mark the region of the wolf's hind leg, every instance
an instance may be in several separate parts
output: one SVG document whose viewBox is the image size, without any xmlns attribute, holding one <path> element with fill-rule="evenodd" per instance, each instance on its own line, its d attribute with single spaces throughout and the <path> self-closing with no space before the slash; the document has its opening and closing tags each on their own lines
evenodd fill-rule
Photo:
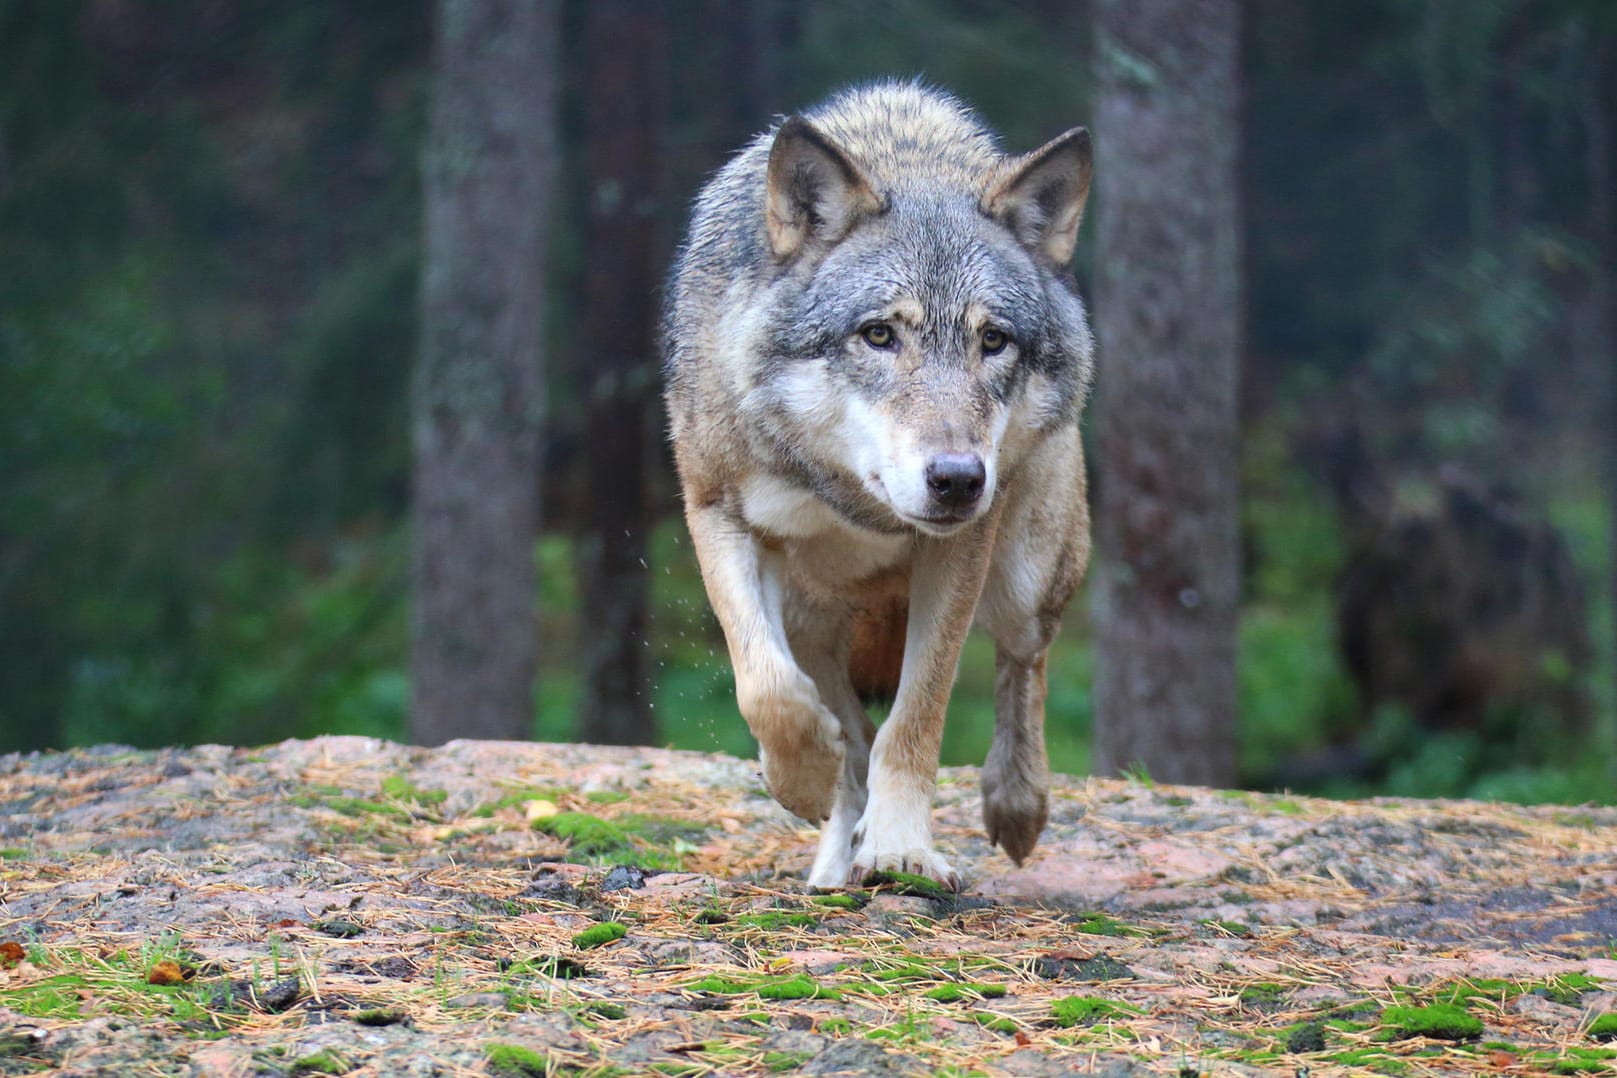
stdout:
<svg viewBox="0 0 1617 1078">
<path fill-rule="evenodd" d="M 1060 615 L 1080 581 L 1088 554 L 1088 527 L 1081 445 L 1076 427 L 1052 436 L 1024 467 L 1021 484 L 1007 506 L 977 616 L 996 644 L 996 727 L 982 773 L 983 817 L 987 835 L 1020 865 L 1032 852 L 1048 820 L 1050 774 L 1045 742 L 1046 656 L 1060 625 Z"/>
<path fill-rule="evenodd" d="M 848 720 L 843 720 L 846 739 L 844 767 L 836 788 L 831 815 L 823 824 L 817 854 L 807 882 L 811 887 L 830 888 L 843 886 L 848 880 L 853 854 L 853 837 L 855 828 L 865 809 L 868 795 L 867 778 L 870 746 L 876 730 L 861 708 L 858 718 L 862 728 L 851 729 Z"/>
<path fill-rule="evenodd" d="M 1044 707 L 1046 691 L 1045 655 L 1042 650 L 1033 662 L 1020 661 L 1001 648 L 996 652 L 996 724 L 991 746 L 982 771 L 983 814 L 987 836 L 1020 865 L 1032 852 L 1048 820 L 1049 769 L 1044 738 Z"/>
</svg>

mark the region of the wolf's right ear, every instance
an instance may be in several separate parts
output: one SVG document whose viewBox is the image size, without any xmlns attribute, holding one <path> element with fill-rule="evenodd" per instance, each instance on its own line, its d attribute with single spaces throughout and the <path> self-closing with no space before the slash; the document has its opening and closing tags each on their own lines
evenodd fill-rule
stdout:
<svg viewBox="0 0 1617 1078">
<path fill-rule="evenodd" d="M 800 116 L 787 119 L 776 133 L 768 161 L 766 208 L 768 235 L 774 255 L 782 261 L 796 255 L 811 238 L 830 244 L 842 238 L 860 218 L 879 209 L 882 203 L 863 171 L 820 131 Z"/>
<path fill-rule="evenodd" d="M 1063 269 L 1071 260 L 1091 182 L 1092 166 L 1091 138 L 1086 128 L 1073 128 L 1027 156 L 1013 161 L 1008 175 L 995 184 L 983 200 L 983 207 L 990 216 L 1002 222 L 1026 247 Z"/>
</svg>

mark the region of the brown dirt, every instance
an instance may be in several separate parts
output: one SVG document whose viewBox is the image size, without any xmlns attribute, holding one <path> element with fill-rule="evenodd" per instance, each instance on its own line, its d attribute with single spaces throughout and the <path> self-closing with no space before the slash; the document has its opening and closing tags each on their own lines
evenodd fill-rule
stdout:
<svg viewBox="0 0 1617 1078">
<path fill-rule="evenodd" d="M 820 903 L 801 886 L 815 838 L 765 797 L 751 763 L 717 755 L 543 744 L 455 743 L 434 751 L 342 736 L 254 749 L 90 750 L 0 759 L 0 1074 L 236 1075 L 747 1074 L 1389 1073 L 1616 1073 L 1609 1046 L 1590 1035 L 1617 985 L 1617 810 L 1412 801 L 1335 802 L 1059 777 L 1050 826 L 1035 858 L 1018 870 L 981 837 L 976 771 L 945 771 L 935 817 L 940 843 L 973 884 L 958 898 L 858 892 L 848 908 Z M 605 920 L 623 925 L 622 939 L 584 948 L 573 937 Z M 580 812 L 617 824 L 567 839 L 540 829 L 579 823 Z M 1451 1000 L 1461 1012 L 1405 1011 Z M 1422 1015 L 1450 1028 L 1414 1030 Z"/>
</svg>

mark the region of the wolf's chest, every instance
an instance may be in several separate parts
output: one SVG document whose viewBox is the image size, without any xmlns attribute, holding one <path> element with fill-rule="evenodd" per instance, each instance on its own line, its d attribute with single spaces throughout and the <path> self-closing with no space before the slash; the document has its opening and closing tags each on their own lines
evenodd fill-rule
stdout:
<svg viewBox="0 0 1617 1078">
<path fill-rule="evenodd" d="M 778 477 L 762 474 L 749 477 L 740 484 L 739 493 L 743 518 L 756 532 L 783 543 L 795 575 L 806 571 L 824 583 L 861 581 L 907 562 L 913 553 L 915 538 L 910 534 L 884 534 L 857 528 L 809 490 Z"/>
</svg>

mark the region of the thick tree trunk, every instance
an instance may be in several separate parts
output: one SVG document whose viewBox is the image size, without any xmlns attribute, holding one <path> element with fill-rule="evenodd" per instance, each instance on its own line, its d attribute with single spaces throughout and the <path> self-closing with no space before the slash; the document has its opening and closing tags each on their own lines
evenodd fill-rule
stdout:
<svg viewBox="0 0 1617 1078">
<path fill-rule="evenodd" d="M 1096 6 L 1098 234 L 1095 301 L 1100 356 L 1097 465 L 1097 559 L 1094 611 L 1097 653 L 1094 769 L 1103 775 L 1140 766 L 1162 781 L 1226 786 L 1235 780 L 1236 661 L 1239 584 L 1238 489 L 1238 382 L 1242 337 L 1241 240 L 1238 198 L 1240 3 L 1236 0 L 1101 0 Z"/>
<path fill-rule="evenodd" d="M 420 352 L 413 388 L 413 488 L 412 737 L 429 746 L 455 737 L 520 738 L 531 735 L 537 644 L 533 544 L 538 522 L 537 472 L 542 401 L 539 316 L 544 293 L 542 267 L 555 151 L 555 5 L 549 0 L 439 0 L 436 10 L 433 95 L 422 165 L 425 230 L 422 263 Z"/>
<path fill-rule="evenodd" d="M 666 34 L 662 3 L 597 0 L 589 7 L 587 96 L 589 184 L 583 331 L 576 346 L 586 404 L 586 531 L 580 550 L 583 688 L 579 726 L 583 740 L 612 744 L 648 744 L 655 739 L 646 633 L 649 580 L 646 556 L 651 520 L 647 474 L 657 457 L 655 324 L 662 249 L 655 223 L 661 163 L 657 143 L 663 117 Z"/>
</svg>

